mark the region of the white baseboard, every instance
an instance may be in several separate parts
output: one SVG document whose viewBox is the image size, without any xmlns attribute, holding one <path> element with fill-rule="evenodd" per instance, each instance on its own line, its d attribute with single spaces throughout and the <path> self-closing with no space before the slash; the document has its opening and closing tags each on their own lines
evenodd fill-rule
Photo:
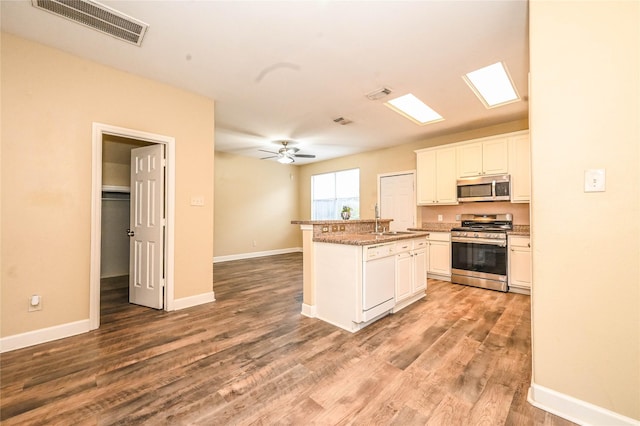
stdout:
<svg viewBox="0 0 640 426">
<path fill-rule="evenodd" d="M 178 299 L 174 299 L 173 304 L 173 310 L 179 310 L 215 301 L 215 295 L 213 291 L 205 293 L 196 295 Z"/>
<path fill-rule="evenodd" d="M 302 309 L 301 314 L 307 317 L 314 318 L 316 318 L 316 306 L 314 305 L 310 305 L 302 303 Z"/>
<path fill-rule="evenodd" d="M 88 332 L 90 331 L 90 319 L 74 322 L 32 331 L 15 335 L 4 337 L 0 339 L 0 353 L 2 353 L 35 345 L 72 336 Z"/>
<path fill-rule="evenodd" d="M 213 258 L 213 262 L 216 263 L 229 261 L 246 259 L 283 254 L 298 252 L 302 252 L 302 247 L 295 247 L 293 248 L 281 249 L 275 250 L 256 252 L 247 253 L 232 255 L 221 256 L 217 256 Z"/>
<path fill-rule="evenodd" d="M 640 426 L 640 421 L 624 416 L 606 409 L 553 390 L 536 384 L 532 384 L 528 393 L 528 401 L 534 406 L 578 424 L 583 425 L 631 426 Z"/>
</svg>

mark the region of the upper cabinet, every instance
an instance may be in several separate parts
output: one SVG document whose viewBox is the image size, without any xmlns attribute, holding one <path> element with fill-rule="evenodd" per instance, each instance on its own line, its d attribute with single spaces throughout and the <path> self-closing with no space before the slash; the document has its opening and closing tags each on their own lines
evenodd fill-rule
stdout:
<svg viewBox="0 0 640 426">
<path fill-rule="evenodd" d="M 418 205 L 451 204 L 457 204 L 456 185 L 456 152 L 455 148 L 440 148 L 416 151 L 417 157 L 417 201 Z"/>
<path fill-rule="evenodd" d="M 457 174 L 458 178 L 474 177 L 483 175 L 502 174 L 508 173 L 508 141 L 506 137 L 497 137 L 457 146 Z"/>
<path fill-rule="evenodd" d="M 511 176 L 511 202 L 524 202 L 529 203 L 531 198 L 530 184 L 531 180 L 530 175 L 530 146 L 529 131 L 518 134 L 515 134 L 508 138 L 509 146 L 509 172 Z"/>
<path fill-rule="evenodd" d="M 444 146 L 419 150 L 415 151 L 417 156 L 417 205 L 428 205 L 458 204 L 457 197 L 457 179 L 486 175 L 503 174 L 511 174 L 511 202 L 530 202 L 530 154 L 529 131 L 525 130 L 501 135 L 461 142 Z"/>
</svg>

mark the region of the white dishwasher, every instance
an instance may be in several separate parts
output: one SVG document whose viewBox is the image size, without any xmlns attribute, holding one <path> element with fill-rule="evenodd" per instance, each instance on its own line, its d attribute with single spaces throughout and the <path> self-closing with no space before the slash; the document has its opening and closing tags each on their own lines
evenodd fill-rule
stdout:
<svg viewBox="0 0 640 426">
<path fill-rule="evenodd" d="M 368 321 L 392 309 L 395 304 L 395 243 L 384 243 L 386 244 L 373 245 L 364 247 L 363 260 L 362 301 L 362 321 Z"/>
</svg>

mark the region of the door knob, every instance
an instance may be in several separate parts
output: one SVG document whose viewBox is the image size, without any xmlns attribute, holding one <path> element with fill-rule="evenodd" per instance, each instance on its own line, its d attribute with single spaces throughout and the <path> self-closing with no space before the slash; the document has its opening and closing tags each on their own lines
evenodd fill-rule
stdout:
<svg viewBox="0 0 640 426">
<path fill-rule="evenodd" d="M 135 235 L 134 231 L 130 230 L 132 229 L 127 229 L 127 234 L 129 237 L 133 237 Z"/>
</svg>

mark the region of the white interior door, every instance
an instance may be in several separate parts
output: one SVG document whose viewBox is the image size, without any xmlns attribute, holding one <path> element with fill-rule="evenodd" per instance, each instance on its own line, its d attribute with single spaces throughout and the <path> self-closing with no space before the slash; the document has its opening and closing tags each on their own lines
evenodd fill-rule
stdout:
<svg viewBox="0 0 640 426">
<path fill-rule="evenodd" d="M 131 176 L 130 227 L 129 231 L 130 243 L 129 302 L 157 309 L 163 309 L 164 265 L 164 161 L 164 144 L 155 144 L 131 150 Z"/>
<path fill-rule="evenodd" d="M 414 173 L 407 173 L 380 177 L 380 214 L 381 218 L 388 218 L 393 220 L 390 224 L 390 231 L 404 231 L 408 228 L 415 227 L 415 219 L 416 207 L 414 183 Z"/>
</svg>

